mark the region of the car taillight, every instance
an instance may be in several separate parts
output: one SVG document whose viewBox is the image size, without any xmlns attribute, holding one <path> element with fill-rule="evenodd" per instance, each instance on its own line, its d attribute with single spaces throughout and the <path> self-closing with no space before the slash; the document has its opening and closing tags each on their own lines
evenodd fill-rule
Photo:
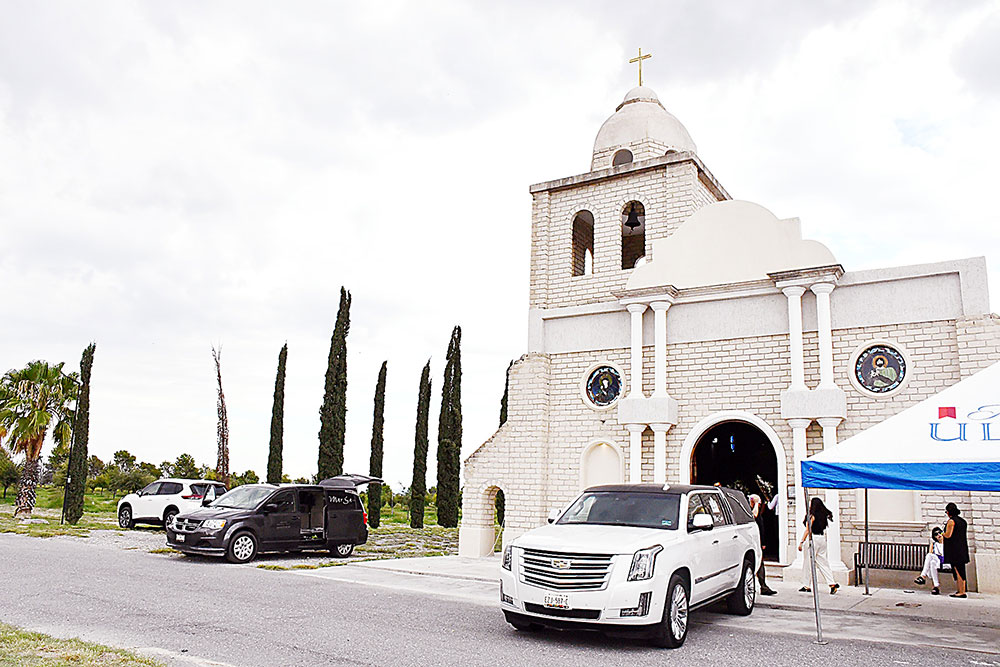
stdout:
<svg viewBox="0 0 1000 667">
<path fill-rule="evenodd" d="M 368 523 L 368 516 L 367 512 L 364 508 L 363 511 L 363 522 L 366 526 Z"/>
<path fill-rule="evenodd" d="M 185 495 L 181 497 L 184 499 L 191 500 L 199 500 L 203 499 L 203 495 Z"/>
</svg>

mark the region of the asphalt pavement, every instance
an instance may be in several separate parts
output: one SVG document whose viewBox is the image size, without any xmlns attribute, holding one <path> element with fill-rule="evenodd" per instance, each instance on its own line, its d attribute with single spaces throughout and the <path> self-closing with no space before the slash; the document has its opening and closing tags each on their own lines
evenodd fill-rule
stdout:
<svg viewBox="0 0 1000 667">
<path fill-rule="evenodd" d="M 489 582 L 454 579 L 354 565 L 313 570 L 269 571 L 250 566 L 235 566 L 213 559 L 158 555 L 66 538 L 40 539 L 0 533 L 0 620 L 23 628 L 135 649 L 175 665 L 523 665 L 633 665 L 650 661 L 665 665 L 731 664 L 767 666 L 929 664 L 942 665 L 1000 665 L 1000 632 L 993 628 L 975 628 L 964 649 L 941 648 L 940 637 L 961 636 L 962 628 L 943 628 L 910 620 L 867 617 L 861 624 L 844 614 L 829 625 L 827 645 L 817 645 L 809 631 L 808 615 L 799 610 L 759 608 L 748 619 L 709 612 L 695 612 L 687 643 L 677 651 L 656 650 L 639 641 L 612 639 L 590 632 L 517 633 L 502 620 Z M 910 636 L 892 641 L 865 641 L 902 630 Z"/>
</svg>

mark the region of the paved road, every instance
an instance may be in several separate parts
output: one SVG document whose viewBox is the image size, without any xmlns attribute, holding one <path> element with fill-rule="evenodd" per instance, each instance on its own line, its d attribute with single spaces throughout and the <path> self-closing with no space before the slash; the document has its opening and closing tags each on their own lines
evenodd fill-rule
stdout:
<svg viewBox="0 0 1000 667">
<path fill-rule="evenodd" d="M 658 664 L 825 665 L 1000 665 L 1000 654 L 848 639 L 853 621 L 832 635 L 846 637 L 818 647 L 801 629 L 809 626 L 798 613 L 760 608 L 748 620 L 697 612 L 686 646 L 677 651 L 659 651 L 636 641 L 609 639 L 590 633 L 550 632 L 528 635 L 517 633 L 504 623 L 483 584 L 334 568 L 298 573 L 268 571 L 211 560 L 170 557 L 95 545 L 76 539 L 37 539 L 0 533 L 0 620 L 29 629 L 139 649 L 175 665 L 499 665 L 631 665 L 653 660 Z"/>
</svg>

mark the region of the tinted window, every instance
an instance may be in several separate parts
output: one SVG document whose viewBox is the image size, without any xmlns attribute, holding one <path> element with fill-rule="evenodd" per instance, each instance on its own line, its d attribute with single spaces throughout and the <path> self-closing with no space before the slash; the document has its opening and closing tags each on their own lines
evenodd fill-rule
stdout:
<svg viewBox="0 0 1000 667">
<path fill-rule="evenodd" d="M 329 493 L 328 501 L 330 505 L 342 509 L 346 509 L 361 510 L 362 508 L 359 495 L 343 491 L 334 491 Z"/>
<path fill-rule="evenodd" d="M 703 502 L 712 514 L 714 526 L 718 526 L 727 525 L 731 523 L 727 514 L 723 506 L 721 497 L 715 494 L 703 494 Z"/>
<path fill-rule="evenodd" d="M 688 518 L 688 524 L 689 528 L 693 526 L 693 518 L 698 514 L 709 514 L 709 511 L 702 502 L 702 496 L 705 494 L 693 494 L 689 497 Z"/>
<path fill-rule="evenodd" d="M 723 488 L 722 491 L 730 500 L 729 504 L 732 511 L 735 522 L 739 524 L 752 523 L 754 519 L 749 503 L 746 497 L 742 492 L 733 489 Z"/>
<path fill-rule="evenodd" d="M 193 495 L 204 496 L 207 489 L 207 484 L 191 484 L 191 491 Z"/>
<path fill-rule="evenodd" d="M 139 492 L 143 495 L 152 495 L 156 494 L 161 485 L 161 482 L 155 482 L 148 485 L 143 489 Z"/>
<path fill-rule="evenodd" d="M 183 487 L 181 483 L 167 482 L 161 483 L 161 485 L 156 495 L 171 495 L 180 493 Z"/>
<path fill-rule="evenodd" d="M 295 512 L 295 505 L 294 496 L 291 492 L 287 492 L 279 494 L 269 501 L 277 505 L 275 512 Z"/>
<path fill-rule="evenodd" d="M 563 524 L 585 524 L 620 525 L 675 530 L 677 526 L 680 498 L 678 494 L 645 493 L 605 491 L 586 492 L 578 498 L 556 523 Z"/>
</svg>

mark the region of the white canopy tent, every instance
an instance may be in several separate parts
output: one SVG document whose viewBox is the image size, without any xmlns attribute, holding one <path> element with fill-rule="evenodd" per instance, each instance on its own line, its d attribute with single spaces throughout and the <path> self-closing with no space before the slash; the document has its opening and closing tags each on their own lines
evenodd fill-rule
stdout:
<svg viewBox="0 0 1000 667">
<path fill-rule="evenodd" d="M 1000 491 L 1000 363 L 996 363 L 929 398 L 844 441 L 801 462 L 803 488 L 835 488 Z"/>
</svg>

